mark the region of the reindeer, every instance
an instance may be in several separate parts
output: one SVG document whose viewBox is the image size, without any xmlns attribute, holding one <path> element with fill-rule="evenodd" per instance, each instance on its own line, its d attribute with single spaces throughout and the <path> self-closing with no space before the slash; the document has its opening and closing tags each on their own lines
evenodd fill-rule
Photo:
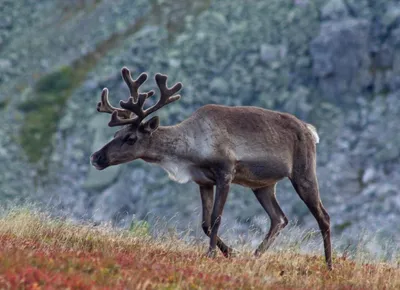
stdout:
<svg viewBox="0 0 400 290">
<path fill-rule="evenodd" d="M 293 115 L 251 106 L 240 106 L 234 107 L 211 104 L 201 107 L 185 120 L 173 126 L 159 126 L 159 117 L 155 116 L 144 122 L 144 119 L 164 106 L 180 99 L 180 95 L 175 94 L 183 88 L 181 82 L 168 89 L 166 75 L 156 74 L 155 79 L 160 92 L 160 99 L 152 106 L 144 110 L 145 101 L 155 92 L 139 93 L 138 89 L 147 79 L 147 74 L 143 73 L 134 81 L 129 71 L 125 66 L 122 70 L 122 76 L 130 91 L 130 96 L 127 101 L 120 101 L 120 108 L 113 107 L 108 100 L 108 88 L 103 89 L 101 99 L 97 106 L 97 111 L 111 114 L 110 127 L 122 126 L 111 141 L 91 156 L 91 163 L 98 170 L 139 159 L 162 166 L 172 180 L 182 183 L 193 181 L 198 184 L 202 203 L 202 228 L 210 240 L 207 257 L 215 257 L 217 246 L 225 257 L 233 256 L 233 249 L 226 245 L 217 234 L 220 225 L 224 206 L 232 183 L 250 188 L 271 219 L 271 225 L 268 233 L 255 252 L 256 257 L 260 255 L 270 247 L 274 239 L 287 224 L 288 220 L 278 203 L 276 196 L 276 185 L 279 180 L 288 177 L 296 191 L 316 219 L 322 234 L 327 267 L 332 270 L 330 227 L 330 218 L 320 199 L 318 183 L 316 175 L 316 143 L 320 142 L 315 127 L 298 119 Z M 214 185 L 216 190 L 214 201 Z"/>
</svg>

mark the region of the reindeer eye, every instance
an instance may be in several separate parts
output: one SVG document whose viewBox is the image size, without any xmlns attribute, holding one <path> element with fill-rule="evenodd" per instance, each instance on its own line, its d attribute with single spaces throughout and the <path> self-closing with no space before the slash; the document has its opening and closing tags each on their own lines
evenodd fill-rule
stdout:
<svg viewBox="0 0 400 290">
<path fill-rule="evenodd" d="M 128 135 L 123 138 L 123 142 L 129 144 L 127 145 L 132 145 L 136 142 L 137 138 L 136 136 Z"/>
</svg>

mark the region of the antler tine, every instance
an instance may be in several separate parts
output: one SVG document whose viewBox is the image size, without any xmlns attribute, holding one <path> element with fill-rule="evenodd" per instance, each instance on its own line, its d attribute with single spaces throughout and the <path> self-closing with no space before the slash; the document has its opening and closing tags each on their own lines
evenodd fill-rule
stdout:
<svg viewBox="0 0 400 290">
<path fill-rule="evenodd" d="M 156 104 L 145 110 L 144 109 L 145 100 L 155 94 L 153 90 L 147 93 L 139 93 L 138 90 L 141 85 L 147 80 L 147 74 L 143 73 L 135 80 L 132 79 L 129 69 L 123 67 L 121 71 L 123 79 L 128 86 L 130 91 L 130 98 L 126 101 L 120 101 L 120 108 L 113 107 L 109 102 L 108 97 L 108 89 L 106 88 L 102 90 L 101 101 L 97 105 L 97 110 L 100 112 L 104 112 L 111 113 L 111 119 L 108 125 L 111 127 L 127 125 L 127 124 L 138 125 L 149 115 L 162 107 L 179 99 L 181 95 L 174 95 L 183 88 L 181 83 L 176 83 L 172 88 L 168 88 L 167 83 L 167 75 L 155 74 L 155 79 L 160 92 L 160 98 Z M 132 112 L 135 116 L 132 116 Z"/>
<path fill-rule="evenodd" d="M 110 104 L 108 97 L 108 89 L 106 88 L 105 87 L 102 91 L 101 97 L 101 101 L 97 103 L 97 111 L 99 112 L 103 112 L 112 114 L 115 111 L 117 111 L 119 116 L 126 118 L 130 118 L 131 112 L 114 107 Z"/>
<path fill-rule="evenodd" d="M 137 102 L 139 95 L 138 88 L 147 80 L 148 76 L 147 73 L 143 73 L 139 75 L 139 77 L 135 80 L 133 80 L 129 69 L 125 67 L 123 67 L 121 71 L 122 76 L 129 89 L 130 93 L 130 95 L 133 99 L 134 102 Z M 151 91 L 147 93 L 149 97 L 153 95 L 155 91 Z"/>
<path fill-rule="evenodd" d="M 167 83 L 167 76 L 160 74 L 156 74 L 155 79 L 160 91 L 160 98 L 156 104 L 145 110 L 143 109 L 146 99 L 154 94 L 152 90 L 151 93 L 144 93 L 138 94 L 137 100 L 132 96 L 126 101 L 120 101 L 120 107 L 133 113 L 138 116 L 130 122 L 125 122 L 125 120 L 121 123 L 120 120 L 116 119 L 117 116 L 114 117 L 113 123 L 127 124 L 138 124 L 149 115 L 162 107 L 179 99 L 181 95 L 175 95 L 178 91 L 182 89 L 182 83 L 176 83 L 172 88 L 168 88 Z M 124 70 L 126 75 L 127 71 Z M 141 77 L 137 78 L 140 79 Z"/>
<path fill-rule="evenodd" d="M 109 121 L 108 126 L 113 127 L 117 126 L 121 126 L 129 124 L 133 124 L 136 123 L 137 119 L 138 118 L 127 118 L 129 119 L 120 118 L 118 115 L 118 111 L 114 111 L 111 116 L 111 120 Z"/>
<path fill-rule="evenodd" d="M 120 105 L 121 107 L 134 113 L 138 118 L 138 119 L 143 120 L 146 116 L 145 112 L 143 108 L 145 101 L 148 97 L 148 93 L 142 93 L 138 95 L 138 98 L 136 102 L 133 97 L 130 97 L 126 102 L 122 101 L 120 101 Z"/>
<path fill-rule="evenodd" d="M 101 101 L 97 103 L 97 111 L 100 112 L 112 113 L 114 110 L 118 110 L 109 103 L 108 96 L 108 89 L 106 88 L 105 87 L 102 91 L 101 97 Z"/>
<path fill-rule="evenodd" d="M 167 75 L 157 74 L 156 73 L 155 78 L 155 79 L 160 91 L 160 98 L 158 102 L 154 105 L 146 110 L 145 109 L 145 114 L 146 116 L 156 111 L 162 107 L 168 104 L 180 99 L 181 95 L 173 95 L 182 89 L 183 85 L 179 82 L 175 84 L 172 88 L 168 88 L 167 83 L 167 79 L 168 79 Z"/>
</svg>

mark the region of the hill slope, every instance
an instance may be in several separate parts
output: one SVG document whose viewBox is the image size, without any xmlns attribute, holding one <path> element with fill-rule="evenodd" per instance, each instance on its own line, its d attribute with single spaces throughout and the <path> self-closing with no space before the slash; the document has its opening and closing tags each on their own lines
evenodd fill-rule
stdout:
<svg viewBox="0 0 400 290">
<path fill-rule="evenodd" d="M 73 0 L 2 0 L 0 13 L 0 155 L 0 200 L 3 205 L 11 200 L 28 199 L 50 204 L 57 214 L 103 222 L 112 221 L 115 225 L 128 226 L 132 215 L 152 223 L 159 217 L 177 217 L 183 229 L 190 223 L 199 225 L 200 198 L 196 184 L 178 185 L 169 180 L 161 169 L 138 161 L 99 172 L 89 165 L 89 156 L 113 136 L 114 130 L 107 127 L 108 116 L 97 113 L 95 107 L 103 87 L 109 87 L 112 104 L 128 97 L 120 75 L 120 68 L 125 65 L 137 76 L 141 71 L 167 73 L 171 82 L 183 82 L 182 99 L 160 112 L 161 125 L 174 124 L 184 119 L 202 105 L 212 103 L 231 105 L 253 105 L 292 113 L 317 127 L 321 141 L 318 145 L 318 175 L 322 199 L 331 217 L 333 237 L 354 240 L 364 228 L 374 234 L 378 232 L 384 240 L 392 236 L 400 245 L 400 145 L 400 127 L 397 122 L 400 111 L 400 6 L 399 0 L 255 0 L 250 2 L 237 0 Z M 244 234 L 252 223 L 262 232 L 268 231 L 267 222 L 257 222 L 267 216 L 250 190 L 234 186 L 228 198 L 223 220 Z M 316 227 L 315 220 L 287 181 L 279 183 L 277 195 L 284 211 L 290 220 L 298 219 L 303 228 Z M 143 90 L 155 89 L 155 83 L 148 80 Z M 380 251 L 380 240 L 374 248 Z"/>
<path fill-rule="evenodd" d="M 143 228 L 137 227 L 132 231 L 118 231 L 86 225 L 75 225 L 65 221 L 53 220 L 44 215 L 27 211 L 14 211 L 0 219 L 0 289 L 56 289 L 60 288 L 81 289 L 257 289 L 386 289 L 400 289 L 400 268 L 383 263 L 369 264 L 360 264 L 342 257 L 336 257 L 334 261 L 335 270 L 327 271 L 321 255 L 302 255 L 288 249 L 277 252 L 271 252 L 258 259 L 254 258 L 248 251 L 244 251 L 234 258 L 228 259 L 220 256 L 213 260 L 204 257 L 205 244 L 189 244 L 172 237 L 163 237 L 156 240 L 147 235 Z"/>
</svg>

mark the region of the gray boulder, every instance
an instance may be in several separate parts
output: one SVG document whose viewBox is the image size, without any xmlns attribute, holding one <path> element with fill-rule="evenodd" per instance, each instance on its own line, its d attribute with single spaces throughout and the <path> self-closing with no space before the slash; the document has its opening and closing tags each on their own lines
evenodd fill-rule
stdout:
<svg viewBox="0 0 400 290">
<path fill-rule="evenodd" d="M 371 62 L 369 54 L 369 22 L 365 20 L 350 19 L 339 21 L 329 21 L 322 24 L 319 35 L 310 43 L 310 50 L 313 62 L 313 74 L 318 82 L 318 87 L 322 96 L 330 101 L 337 103 L 355 103 L 355 97 L 362 93 L 371 84 L 372 78 L 369 70 Z"/>
<path fill-rule="evenodd" d="M 350 15 L 349 14 L 346 4 L 343 0 L 330 0 L 325 4 L 321 10 L 322 21 L 323 20 L 336 20 L 344 18 Z"/>
</svg>

